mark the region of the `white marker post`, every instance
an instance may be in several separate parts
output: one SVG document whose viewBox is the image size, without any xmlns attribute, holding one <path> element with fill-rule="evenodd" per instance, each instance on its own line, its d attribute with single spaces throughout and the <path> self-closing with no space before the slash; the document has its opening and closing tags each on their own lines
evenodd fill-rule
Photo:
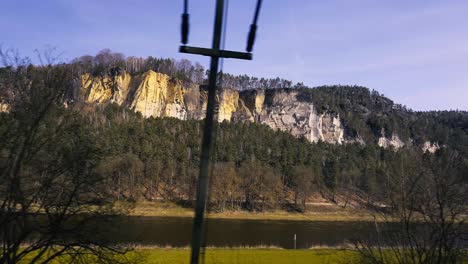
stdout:
<svg viewBox="0 0 468 264">
<path fill-rule="evenodd" d="M 294 234 L 294 249 L 296 249 L 296 241 L 297 239 L 296 234 Z"/>
</svg>

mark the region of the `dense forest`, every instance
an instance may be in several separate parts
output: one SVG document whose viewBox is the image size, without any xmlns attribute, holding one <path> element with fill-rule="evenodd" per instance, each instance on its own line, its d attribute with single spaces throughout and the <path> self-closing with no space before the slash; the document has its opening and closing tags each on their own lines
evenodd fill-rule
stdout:
<svg viewBox="0 0 468 264">
<path fill-rule="evenodd" d="M 389 178 L 395 173 L 410 171 L 417 174 L 431 167 L 431 162 L 450 154 L 453 150 L 445 149 L 436 154 L 423 153 L 419 148 L 407 148 L 397 151 L 381 148 L 376 145 L 365 145 L 355 144 L 337 145 L 322 143 L 312 144 L 304 139 L 298 139 L 284 132 L 274 131 L 264 125 L 248 124 L 234 124 L 223 122 L 218 125 L 216 147 L 212 157 L 214 164 L 212 173 L 211 202 L 214 210 L 236 209 L 260 210 L 282 208 L 293 203 L 301 210 L 305 210 L 306 199 L 313 193 L 319 193 L 334 203 L 339 200 L 343 203 L 358 200 L 370 206 L 374 206 L 385 199 L 389 194 Z M 115 196 L 121 199 L 134 200 L 142 199 L 153 200 L 159 198 L 177 201 L 192 201 L 194 198 L 200 151 L 200 142 L 202 121 L 183 121 L 171 118 L 142 118 L 137 114 L 113 104 L 99 107 L 88 107 L 87 122 L 93 131 L 99 131 L 99 136 L 93 138 L 97 141 L 93 145 L 102 146 L 99 165 L 96 170 L 107 178 Z M 468 169 L 465 164 L 460 170 L 465 173 Z"/>
</svg>

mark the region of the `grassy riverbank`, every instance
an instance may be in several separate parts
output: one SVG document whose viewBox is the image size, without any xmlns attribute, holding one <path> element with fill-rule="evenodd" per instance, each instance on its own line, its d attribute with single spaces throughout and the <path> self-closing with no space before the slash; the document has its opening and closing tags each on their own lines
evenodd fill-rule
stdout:
<svg viewBox="0 0 468 264">
<path fill-rule="evenodd" d="M 373 221 L 374 219 L 371 213 L 364 210 L 352 208 L 343 208 L 340 206 L 329 203 L 316 203 L 314 204 L 310 204 L 308 211 L 304 213 L 296 212 L 290 212 L 278 210 L 276 211 L 256 212 L 242 211 L 244 210 L 234 211 L 226 211 L 218 213 L 214 212 L 206 214 L 208 218 L 232 219 L 273 220 L 285 220 L 318 221 Z M 131 210 L 129 210 L 129 214 L 133 216 L 157 216 L 180 217 L 193 217 L 193 209 L 179 206 L 177 204 L 165 202 L 137 202 Z"/>
<path fill-rule="evenodd" d="M 345 264 L 362 263 L 359 253 L 355 251 L 335 248 L 318 248 L 294 250 L 290 250 L 275 248 L 207 248 L 203 255 L 204 264 L 237 264 L 242 263 L 259 264 Z M 116 261 L 123 263 L 160 264 L 184 264 L 189 263 L 191 252 L 189 248 L 162 248 L 158 247 L 152 248 L 144 248 L 139 247 L 128 252 L 124 255 L 117 256 Z M 51 264 L 69 263 L 70 256 L 63 256 L 53 260 L 52 259 Z M 85 256 L 84 263 L 90 264 L 99 263 L 94 256 Z M 468 259 L 464 258 L 460 263 L 468 263 Z M 30 263 L 29 259 L 24 259 L 21 263 Z M 47 254 L 42 258 L 45 258 Z"/>
</svg>

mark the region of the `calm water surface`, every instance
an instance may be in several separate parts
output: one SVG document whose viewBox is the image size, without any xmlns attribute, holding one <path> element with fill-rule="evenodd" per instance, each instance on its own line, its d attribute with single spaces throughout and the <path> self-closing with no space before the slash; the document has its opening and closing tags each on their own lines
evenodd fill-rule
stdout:
<svg viewBox="0 0 468 264">
<path fill-rule="evenodd" d="M 370 222 L 341 222 L 319 221 L 294 221 L 272 220 L 245 220 L 223 219 L 207 219 L 207 246 L 225 247 L 271 245 L 287 248 L 294 248 L 293 236 L 297 234 L 297 248 L 306 248 L 314 246 L 335 246 L 365 235 L 371 234 L 374 229 L 374 224 Z M 112 236 L 112 240 L 118 243 L 134 243 L 148 245 L 167 245 L 176 247 L 187 246 L 191 242 L 192 219 L 179 217 L 120 217 L 105 225 L 105 229 L 109 229 L 105 233 Z"/>
</svg>

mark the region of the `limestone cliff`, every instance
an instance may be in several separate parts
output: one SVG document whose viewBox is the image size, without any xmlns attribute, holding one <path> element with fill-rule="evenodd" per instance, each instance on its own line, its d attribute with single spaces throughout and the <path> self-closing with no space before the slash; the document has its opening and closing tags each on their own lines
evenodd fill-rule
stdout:
<svg viewBox="0 0 468 264">
<path fill-rule="evenodd" d="M 112 97 L 112 82 L 111 78 L 107 77 L 94 77 L 88 74 L 84 74 L 81 79 L 82 90 L 85 95 L 86 101 L 91 102 L 101 103 L 110 100 Z"/>
<path fill-rule="evenodd" d="M 276 130 L 286 131 L 297 137 L 303 137 L 312 142 L 322 141 L 335 144 L 341 144 L 347 142 L 344 137 L 344 129 L 339 115 L 330 113 L 318 114 L 313 104 L 297 100 L 297 91 L 273 91 L 254 90 L 242 92 L 231 89 L 223 89 L 217 98 L 218 102 L 218 121 L 241 122 L 255 122 L 266 125 Z M 87 102 L 100 103 L 108 101 L 127 106 L 147 117 L 173 117 L 181 119 L 202 119 L 206 110 L 206 91 L 197 87 L 184 87 L 181 82 L 172 79 L 166 75 L 150 71 L 142 75 L 134 76 L 126 73 L 113 77 L 93 77 L 88 74 L 81 76 L 82 94 Z"/>
<path fill-rule="evenodd" d="M 224 89 L 220 94 L 218 110 L 218 120 L 221 122 L 225 120 L 227 121 L 231 121 L 233 114 L 238 110 L 239 106 L 239 92 L 235 90 L 229 89 Z"/>
<path fill-rule="evenodd" d="M 297 137 L 304 137 L 313 143 L 320 140 L 331 143 L 341 144 L 345 142 L 344 135 L 344 130 L 339 116 L 332 113 L 318 114 L 313 104 L 296 100 L 297 92 L 280 91 L 266 92 L 262 90 L 257 90 L 242 92 L 231 89 L 223 89 L 217 98 L 218 102 L 218 121 L 241 122 L 255 122 L 267 125 L 273 129 L 277 129 L 288 132 Z M 127 106 L 147 117 L 173 117 L 181 119 L 202 119 L 206 110 L 206 92 L 203 88 L 195 87 L 184 87 L 181 82 L 172 79 L 166 75 L 150 71 L 136 77 L 126 73 L 113 77 L 93 77 L 88 74 L 81 76 L 82 94 L 87 102 L 100 103 L 108 101 Z"/>
<path fill-rule="evenodd" d="M 184 95 L 186 90 L 179 81 L 172 80 L 169 76 L 151 71 L 149 71 L 142 75 L 135 76 L 125 73 L 114 77 L 104 76 L 93 77 L 88 74 L 82 76 L 82 91 L 85 101 L 90 102 L 100 103 L 108 101 L 116 103 L 120 105 L 125 105 L 147 117 L 159 117 L 163 116 L 174 117 L 181 119 L 185 119 L 187 115 L 187 109 L 185 104 Z"/>
<path fill-rule="evenodd" d="M 251 110 L 251 114 L 256 122 L 270 126 L 273 129 L 277 129 L 288 132 L 297 137 L 304 137 L 312 142 L 316 142 L 320 140 L 330 143 L 335 143 L 339 144 L 344 143 L 344 130 L 339 117 L 329 113 L 318 115 L 316 110 L 313 104 L 304 102 L 297 100 L 297 92 L 279 91 L 269 92 L 266 96 L 264 91 L 255 92 L 255 98 L 250 99 L 253 103 Z"/>
<path fill-rule="evenodd" d="M 138 86 L 134 88 L 127 99 L 130 108 L 142 113 L 146 117 L 160 117 L 162 116 L 173 117 L 181 119 L 186 119 L 187 110 L 184 101 L 185 90 L 179 82 L 170 80 L 169 76 L 150 71 L 141 76 L 141 81 Z"/>
<path fill-rule="evenodd" d="M 290 89 L 276 90 L 248 90 L 240 92 L 233 89 L 223 89 L 217 96 L 218 105 L 217 112 L 218 121 L 239 122 L 253 122 L 266 125 L 275 130 L 285 131 L 297 137 L 303 137 L 312 142 L 322 141 L 334 144 L 353 143 L 366 144 L 358 134 L 353 137 L 346 137 L 346 128 L 339 114 L 327 111 L 318 112 L 316 106 L 311 102 L 298 99 L 299 91 Z M 133 76 L 125 72 L 114 77 L 106 76 L 100 76 L 94 77 L 88 74 L 82 76 L 81 83 L 82 95 L 85 101 L 92 103 L 114 102 L 120 105 L 124 105 L 146 117 L 174 117 L 180 119 L 193 119 L 200 120 L 204 118 L 206 109 L 207 97 L 206 87 L 196 85 L 184 86 L 182 82 L 174 79 L 164 74 L 149 71 L 143 74 Z M 403 147 L 405 143 L 396 135 L 392 135 L 390 139 L 386 137 L 383 130 L 382 135 L 376 142 L 379 146 L 386 148 L 392 147 L 396 149 Z M 423 145 L 423 150 L 433 152 L 439 145 Z"/>
</svg>

